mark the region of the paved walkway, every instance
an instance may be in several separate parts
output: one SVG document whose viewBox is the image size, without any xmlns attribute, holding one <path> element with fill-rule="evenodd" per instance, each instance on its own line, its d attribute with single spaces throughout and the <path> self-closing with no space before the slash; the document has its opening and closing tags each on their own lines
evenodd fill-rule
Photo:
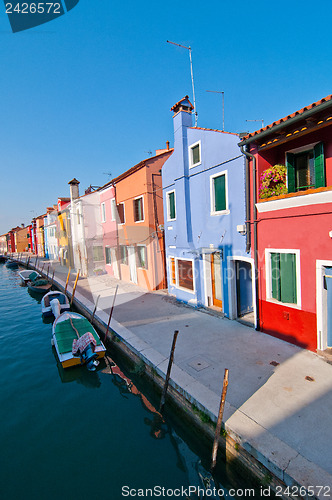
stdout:
<svg viewBox="0 0 332 500">
<path fill-rule="evenodd" d="M 80 279 L 75 298 L 92 311 L 99 295 L 97 316 L 107 324 L 116 286 L 119 285 L 111 327 L 133 351 L 165 377 L 174 330 L 179 331 L 170 383 L 190 400 L 210 414 L 215 421 L 218 412 L 225 368 L 229 368 L 229 384 L 223 420 L 227 431 L 240 444 L 278 477 L 288 485 L 297 484 L 314 487 L 317 498 L 332 498 L 332 365 L 317 355 L 233 321 L 180 304 L 163 292 L 148 293 L 135 285 L 121 282 L 106 275 Z M 57 266 L 55 275 L 60 283 L 64 284 L 66 271 Z M 322 491 L 318 494 L 318 486 L 331 487 Z M 69 289 L 71 293 L 74 276 L 72 274 Z"/>
</svg>

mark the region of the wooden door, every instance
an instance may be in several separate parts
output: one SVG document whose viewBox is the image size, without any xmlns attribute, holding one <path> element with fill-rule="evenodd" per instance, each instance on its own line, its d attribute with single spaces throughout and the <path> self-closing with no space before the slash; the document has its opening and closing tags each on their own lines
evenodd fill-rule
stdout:
<svg viewBox="0 0 332 500">
<path fill-rule="evenodd" d="M 212 289 L 212 301 L 214 306 L 222 309 L 222 271 L 221 258 L 219 253 L 212 253 L 211 256 L 211 267 Z"/>
</svg>

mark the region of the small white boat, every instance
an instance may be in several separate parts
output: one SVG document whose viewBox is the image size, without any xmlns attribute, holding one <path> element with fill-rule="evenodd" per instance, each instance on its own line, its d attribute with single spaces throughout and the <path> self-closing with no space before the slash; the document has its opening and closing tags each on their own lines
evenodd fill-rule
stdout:
<svg viewBox="0 0 332 500">
<path fill-rule="evenodd" d="M 63 313 L 55 319 L 52 328 L 52 342 L 56 350 L 60 362 L 64 369 L 76 365 L 87 364 L 87 368 L 92 371 L 96 369 L 97 361 L 105 356 L 106 349 L 100 338 L 91 323 L 82 315 L 70 311 Z M 78 343 L 83 336 L 86 338 L 90 336 L 93 344 L 87 345 L 83 352 L 77 352 L 77 356 L 72 353 L 73 343 L 75 341 L 74 345 Z"/>
<path fill-rule="evenodd" d="M 29 280 L 33 281 L 41 276 L 38 272 L 30 270 L 23 270 L 19 272 L 19 275 L 22 281 L 22 283 L 26 285 Z"/>
<path fill-rule="evenodd" d="M 64 293 L 57 291 L 51 291 L 42 297 L 41 303 L 42 309 L 42 314 L 45 318 L 53 315 L 56 318 L 62 313 L 70 310 L 70 306 L 69 301 L 67 297 Z"/>
</svg>

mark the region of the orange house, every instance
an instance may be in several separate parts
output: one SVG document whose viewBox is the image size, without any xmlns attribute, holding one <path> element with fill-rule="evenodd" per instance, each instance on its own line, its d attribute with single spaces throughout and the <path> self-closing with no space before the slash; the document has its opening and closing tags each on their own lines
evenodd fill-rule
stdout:
<svg viewBox="0 0 332 500">
<path fill-rule="evenodd" d="M 166 160 L 172 155 L 174 149 L 170 149 L 167 141 L 167 149 L 156 151 L 156 155 L 142 161 L 113 180 L 115 187 L 116 197 L 113 201 L 113 211 L 116 215 L 118 233 L 116 253 L 118 261 L 119 279 L 134 283 L 149 290 L 153 290 L 166 288 L 164 239 L 163 230 L 164 222 L 162 188 L 161 169 Z"/>
<path fill-rule="evenodd" d="M 30 227 L 28 226 L 26 227 L 23 225 L 17 229 L 15 233 L 15 242 L 16 252 L 20 253 L 24 252 L 28 252 L 30 249 Z"/>
</svg>

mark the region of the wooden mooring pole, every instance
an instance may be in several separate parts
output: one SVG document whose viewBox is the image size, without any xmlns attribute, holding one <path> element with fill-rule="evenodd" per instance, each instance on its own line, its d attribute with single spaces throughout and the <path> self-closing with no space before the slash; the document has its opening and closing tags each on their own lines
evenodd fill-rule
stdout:
<svg viewBox="0 0 332 500">
<path fill-rule="evenodd" d="M 64 292 L 66 295 L 69 280 L 70 276 L 71 268 L 69 267 L 67 278 L 65 286 L 65 290 Z"/>
<path fill-rule="evenodd" d="M 77 283 L 79 278 L 80 270 L 78 270 L 74 285 L 72 293 L 71 302 L 70 304 L 72 305 L 74 299 Z"/>
<path fill-rule="evenodd" d="M 97 307 L 100 296 L 99 294 L 96 300 L 95 306 L 91 317 L 91 322 L 93 322 L 94 317 Z"/>
<path fill-rule="evenodd" d="M 47 270 L 47 280 L 49 277 L 49 269 L 50 265 L 48 265 Z"/>
<path fill-rule="evenodd" d="M 228 376 L 229 370 L 226 368 L 225 370 L 223 383 L 223 387 L 220 404 L 218 418 L 216 426 L 215 434 L 212 452 L 211 471 L 215 468 L 217 456 L 218 447 L 221 428 L 224 408 L 226 397 L 228 385 Z"/>
<path fill-rule="evenodd" d="M 118 285 L 117 284 L 116 289 L 113 297 L 113 301 L 112 306 L 110 312 L 108 323 L 104 339 L 104 343 L 106 342 L 108 333 L 111 320 L 114 308 L 115 300 L 117 293 L 118 289 Z"/>
<path fill-rule="evenodd" d="M 167 372 L 164 386 L 161 398 L 159 409 L 159 413 L 161 413 L 165 404 L 165 400 L 168 387 L 174 356 L 174 352 L 177 338 L 179 332 L 180 331 L 176 330 L 174 332 L 172 345 L 169 360 Z"/>
<path fill-rule="evenodd" d="M 43 264 L 40 272 L 43 273 L 44 265 L 45 267 L 45 261 Z"/>
<path fill-rule="evenodd" d="M 52 279 L 51 283 L 52 281 L 52 286 L 54 283 L 54 278 L 55 270 L 53 270 Z"/>
</svg>

